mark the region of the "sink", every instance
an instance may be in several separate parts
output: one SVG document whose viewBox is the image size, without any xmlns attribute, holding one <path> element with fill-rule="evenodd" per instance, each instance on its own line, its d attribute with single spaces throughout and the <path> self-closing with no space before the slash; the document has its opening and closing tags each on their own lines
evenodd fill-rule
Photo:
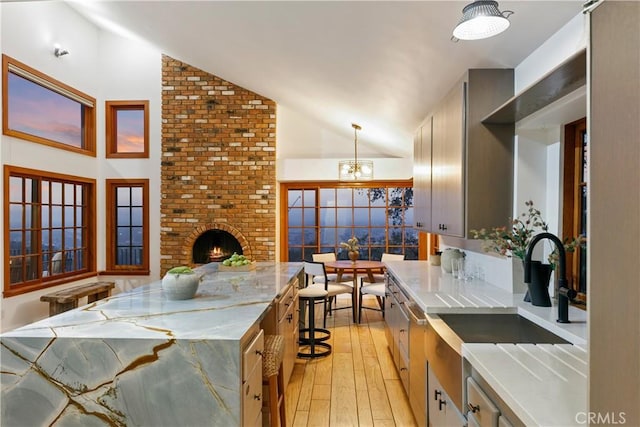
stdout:
<svg viewBox="0 0 640 427">
<path fill-rule="evenodd" d="M 439 314 L 440 319 L 464 342 L 469 343 L 523 343 L 546 344 L 570 344 L 570 343 L 518 314 Z"/>
</svg>

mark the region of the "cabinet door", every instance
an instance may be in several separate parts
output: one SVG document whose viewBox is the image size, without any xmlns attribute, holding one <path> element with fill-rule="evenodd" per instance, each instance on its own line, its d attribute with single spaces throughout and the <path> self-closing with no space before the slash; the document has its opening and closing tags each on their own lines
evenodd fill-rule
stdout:
<svg viewBox="0 0 640 427">
<path fill-rule="evenodd" d="M 446 393 L 430 367 L 427 368 L 428 376 L 428 385 L 427 400 L 429 425 L 435 427 L 445 427 L 466 426 L 466 420 L 458 410 Z"/>
<path fill-rule="evenodd" d="M 433 116 L 432 163 L 432 230 L 440 234 L 456 236 L 464 236 L 464 193 L 465 129 L 465 108 L 466 82 L 458 85 L 449 93 Z"/>
<path fill-rule="evenodd" d="M 413 184 L 414 190 L 414 228 L 424 231 L 431 231 L 431 162 L 432 120 L 430 116 L 417 131 L 414 137 L 414 165 L 413 174 L 414 180 Z"/>
</svg>

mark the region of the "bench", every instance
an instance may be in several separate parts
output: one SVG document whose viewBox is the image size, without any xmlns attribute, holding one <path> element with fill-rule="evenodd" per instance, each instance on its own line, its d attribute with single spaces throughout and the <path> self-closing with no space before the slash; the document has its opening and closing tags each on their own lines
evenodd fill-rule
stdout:
<svg viewBox="0 0 640 427">
<path fill-rule="evenodd" d="M 110 296 L 112 290 L 115 286 L 115 282 L 95 282 L 88 284 L 69 288 L 56 292 L 44 295 L 40 297 L 40 301 L 49 302 L 49 317 L 78 307 L 78 300 L 83 297 L 88 297 L 88 304 Z"/>
</svg>

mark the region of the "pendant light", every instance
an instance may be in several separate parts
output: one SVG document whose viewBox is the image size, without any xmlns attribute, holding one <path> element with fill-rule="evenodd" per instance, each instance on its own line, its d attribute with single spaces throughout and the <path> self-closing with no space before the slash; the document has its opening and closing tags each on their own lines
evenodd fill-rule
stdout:
<svg viewBox="0 0 640 427">
<path fill-rule="evenodd" d="M 362 129 L 359 125 L 353 123 L 352 126 L 354 129 L 354 160 L 343 160 L 339 162 L 339 181 L 356 181 L 373 180 L 373 161 L 369 160 L 358 160 L 357 137 L 357 131 Z"/>
<path fill-rule="evenodd" d="M 463 15 L 453 31 L 453 38 L 461 40 L 475 40 L 487 38 L 494 36 L 506 30 L 510 25 L 508 18 L 514 12 L 510 11 L 501 12 L 498 8 L 498 2 L 490 0 L 479 0 L 467 5 L 463 9 Z"/>
</svg>

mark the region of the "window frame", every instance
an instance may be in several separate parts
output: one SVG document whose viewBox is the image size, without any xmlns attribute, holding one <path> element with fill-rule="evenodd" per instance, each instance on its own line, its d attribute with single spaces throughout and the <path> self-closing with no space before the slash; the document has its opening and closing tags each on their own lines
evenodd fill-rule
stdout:
<svg viewBox="0 0 640 427">
<path fill-rule="evenodd" d="M 8 56 L 2 54 L 2 84 L 3 134 L 9 136 L 36 143 L 96 158 L 96 100 L 92 97 L 43 73 L 32 68 Z M 9 92 L 8 81 L 11 67 L 18 69 L 27 75 L 15 74 L 62 96 L 80 103 L 83 107 L 83 135 L 84 147 L 77 147 L 53 140 L 9 128 Z M 42 84 L 26 76 L 30 75 L 42 81 Z"/>
<path fill-rule="evenodd" d="M 289 246 L 288 235 L 289 229 L 288 225 L 289 217 L 289 199 L 288 195 L 289 190 L 317 190 L 316 201 L 314 208 L 317 218 L 319 209 L 323 208 L 318 204 L 320 190 L 325 189 L 341 189 L 345 188 L 350 189 L 387 188 L 395 188 L 404 187 L 413 189 L 413 179 L 408 180 L 378 181 L 356 182 L 328 181 L 283 182 L 280 186 L 280 260 L 284 262 L 289 261 Z M 418 259 L 422 259 L 421 254 L 426 252 L 422 246 L 426 243 L 426 239 L 421 238 L 422 233 L 417 233 L 418 242 L 417 245 L 417 251 Z M 316 242 L 317 251 L 320 252 L 322 247 L 321 240 L 317 235 Z M 413 229 L 412 224 L 405 223 L 403 228 Z M 378 246 L 369 246 L 367 242 L 366 247 L 371 250 L 375 250 Z M 360 206 L 352 205 L 350 209 L 364 208 L 366 206 Z M 388 233 L 389 223 L 385 222 L 385 232 Z M 385 203 L 385 211 L 396 206 L 390 206 Z M 356 226 L 350 228 L 360 229 L 366 227 Z M 396 245 L 390 249 L 398 249 Z M 335 226 L 329 228 L 344 228 Z M 302 246 L 303 253 L 306 246 Z M 385 247 L 385 251 L 390 248 Z M 320 227 L 316 224 L 315 228 Z M 403 243 L 403 252 L 405 252 Z M 410 206 L 415 209 L 415 206 Z"/>
<path fill-rule="evenodd" d="M 3 211 L 4 217 L 4 278 L 3 297 L 5 298 L 55 286 L 85 278 L 96 276 L 96 180 L 88 178 L 30 169 L 8 165 L 4 165 L 4 207 Z M 10 251 L 10 177 L 30 178 L 41 183 L 43 179 L 83 185 L 87 185 L 86 198 L 86 209 L 83 213 L 83 223 L 87 224 L 86 246 L 87 250 L 86 259 L 86 268 L 78 271 L 56 276 L 42 277 L 42 230 L 41 215 L 39 224 L 33 224 L 31 229 L 37 231 L 38 248 L 36 253 L 31 255 L 38 255 L 38 278 L 30 281 L 12 285 L 10 281 L 10 262 L 11 258 Z"/>
<path fill-rule="evenodd" d="M 582 229 L 585 224 L 582 223 L 581 201 L 582 189 L 586 189 L 588 199 L 588 188 L 587 177 L 583 176 L 585 155 L 583 151 L 583 136 L 587 131 L 587 119 L 583 118 L 565 125 L 564 130 L 563 177 L 563 203 L 562 228 L 564 236 L 578 236 L 582 234 Z M 566 274 L 570 287 L 578 293 L 577 300 L 587 303 L 587 293 L 580 290 L 580 280 L 586 281 L 586 277 L 582 277 L 580 260 L 585 249 L 577 247 L 574 253 L 567 253 Z M 587 151 L 589 147 L 587 134 L 587 141 Z M 588 217 L 588 210 L 585 215 Z"/>
<path fill-rule="evenodd" d="M 133 275 L 150 275 L 149 227 L 149 179 L 107 179 L 106 182 L 106 250 L 106 270 L 100 274 Z M 117 219 L 116 198 L 117 188 L 122 187 L 141 187 L 143 192 L 143 252 L 143 260 L 142 265 L 117 265 L 115 251 L 117 247 L 117 240 L 116 236 L 117 228 Z"/>
<path fill-rule="evenodd" d="M 106 147 L 106 158 L 149 158 L 149 101 L 145 100 L 137 100 L 133 101 L 125 100 L 120 101 L 105 101 L 105 108 Z M 117 113 L 121 110 L 143 110 L 143 152 L 118 152 L 117 141 Z"/>
</svg>

